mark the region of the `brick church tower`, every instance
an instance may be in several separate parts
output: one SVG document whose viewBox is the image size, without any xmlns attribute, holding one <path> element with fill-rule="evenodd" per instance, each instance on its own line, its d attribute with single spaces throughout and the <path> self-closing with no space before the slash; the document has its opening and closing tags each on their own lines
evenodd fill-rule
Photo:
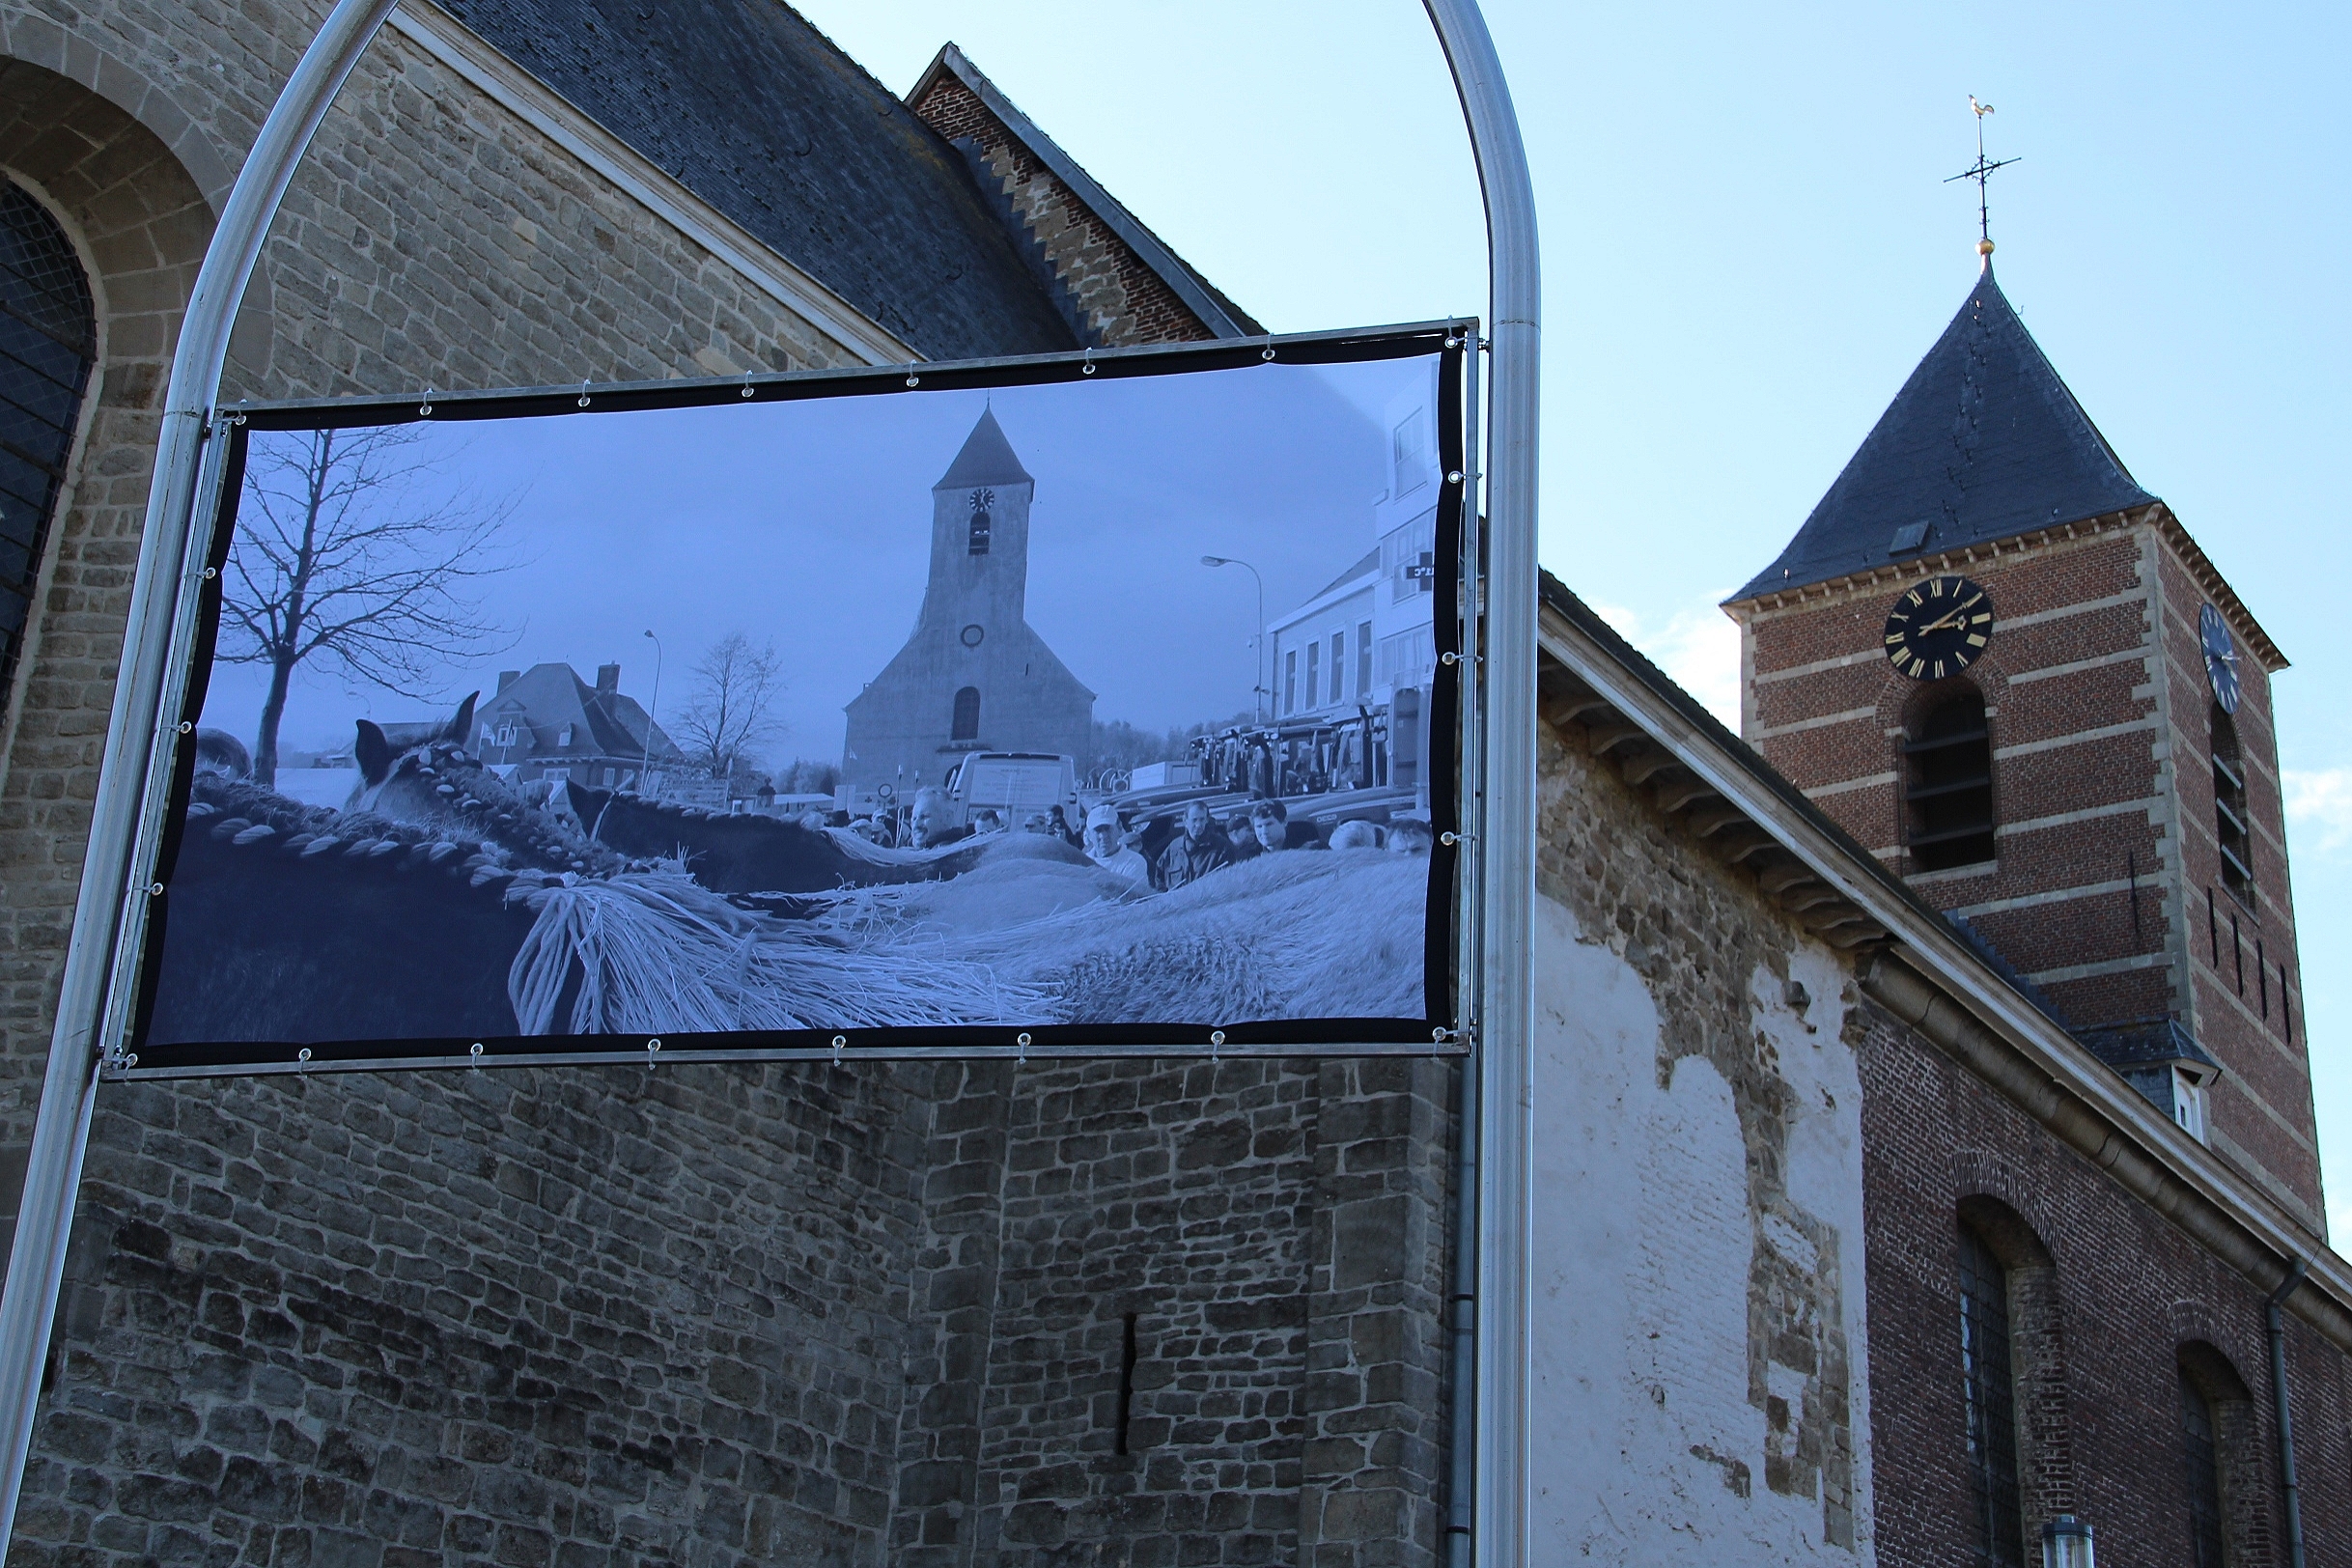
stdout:
<svg viewBox="0 0 2352 1568">
<path fill-rule="evenodd" d="M 1959 311 L 1781 555 L 1724 605 L 1742 629 L 1744 737 L 1878 858 L 2029 981 L 2057 1019 L 2188 1130 L 2325 1234 L 2269 680 L 2287 660 L 2166 504 L 2138 484 L 2061 381 L 1999 289 L 1988 260 Z"/>
<path fill-rule="evenodd" d="M 939 782 L 964 753 L 981 750 L 1038 752 L 1088 758 L 1094 697 L 1024 620 L 1030 513 L 1035 488 L 991 410 L 985 411 L 936 486 L 928 580 L 914 630 L 899 653 L 847 708 L 843 777 L 855 788 L 888 785 L 900 792 Z"/>
</svg>

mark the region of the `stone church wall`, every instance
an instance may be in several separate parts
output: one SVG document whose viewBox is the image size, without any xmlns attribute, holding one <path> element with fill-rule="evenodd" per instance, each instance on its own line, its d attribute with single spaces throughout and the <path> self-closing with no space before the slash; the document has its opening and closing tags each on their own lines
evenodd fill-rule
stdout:
<svg viewBox="0 0 2352 1568">
<path fill-rule="evenodd" d="M 1448 1070 L 1442 1063 L 1223 1063 L 985 1069 L 716 1067 L 366 1076 L 103 1089 L 13 1560 L 91 1564 L 209 1559 L 297 1564 L 801 1562 L 1429 1563 L 1437 1554 Z M 322 5 L 0 4 L 0 125 L 36 127 L 0 145 L 0 164 L 46 192 L 92 262 L 106 355 L 0 776 L 0 1165 L 28 1139 L 121 636 L 171 334 L 226 178 Z M 828 365 L 846 351 L 389 29 L 329 114 L 271 238 L 228 395 L 336 395 Z"/>
<path fill-rule="evenodd" d="M 1864 1302 L 1860 1081 L 1850 1028 L 1857 996 L 1842 959 L 1777 915 L 1744 874 L 1726 868 L 1586 753 L 1575 725 L 1545 739 L 1540 754 L 1537 955 L 1536 1457 L 1541 1561 L 1871 1561 L 1874 1540 Z"/>
</svg>

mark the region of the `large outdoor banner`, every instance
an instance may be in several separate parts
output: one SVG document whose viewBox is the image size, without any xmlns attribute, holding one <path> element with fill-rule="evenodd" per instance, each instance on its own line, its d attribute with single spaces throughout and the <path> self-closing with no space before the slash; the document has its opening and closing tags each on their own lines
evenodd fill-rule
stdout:
<svg viewBox="0 0 2352 1568">
<path fill-rule="evenodd" d="M 250 406 L 235 411 L 128 1045 L 141 1071 L 231 1071 L 378 1062 L 824 1049 L 1428 1047 L 1452 1027 L 1462 887 L 1457 865 L 1463 370 L 1458 327 L 1169 350 L 388 403 Z"/>
</svg>

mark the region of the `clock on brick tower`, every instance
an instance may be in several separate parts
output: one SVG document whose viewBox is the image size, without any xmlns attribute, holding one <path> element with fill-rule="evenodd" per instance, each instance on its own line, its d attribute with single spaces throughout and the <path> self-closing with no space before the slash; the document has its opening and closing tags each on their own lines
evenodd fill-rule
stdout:
<svg viewBox="0 0 2352 1568">
<path fill-rule="evenodd" d="M 1745 738 L 1883 862 L 2032 986 L 2058 1020 L 2189 1130 L 2318 1229 L 2320 1196 L 2269 681 L 2287 661 L 2168 506 L 2136 482 L 2042 353 L 1997 285 L 1988 262 L 1953 319 L 1781 554 L 1724 605 L 1743 630 Z"/>
</svg>

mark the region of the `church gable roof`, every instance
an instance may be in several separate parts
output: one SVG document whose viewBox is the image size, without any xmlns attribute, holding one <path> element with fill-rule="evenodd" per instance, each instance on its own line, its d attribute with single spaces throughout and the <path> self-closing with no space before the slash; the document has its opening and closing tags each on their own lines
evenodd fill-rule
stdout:
<svg viewBox="0 0 2352 1568">
<path fill-rule="evenodd" d="M 1778 559 L 1732 597 L 1734 602 L 1852 574 L 1898 561 L 1981 544 L 2156 501 L 2132 477 L 2033 341 L 1998 286 L 1988 263 L 1959 312 L 1903 386 L 1853 458 Z"/>
<path fill-rule="evenodd" d="M 767 0 L 701 0 L 693 5 L 652 7 L 630 0 L 442 0 L 445 8 L 490 44 L 901 341 L 936 360 L 1067 350 L 1080 346 L 954 147 L 789 7 Z"/>
<path fill-rule="evenodd" d="M 1024 470 L 991 409 L 985 409 L 951 464 L 935 486 L 935 490 L 968 489 L 989 486 L 1033 483 L 1032 477 Z"/>
<path fill-rule="evenodd" d="M 952 42 L 944 45 L 906 100 L 966 157 L 984 193 L 989 193 L 1074 331 L 1089 345 L 1101 347 L 1259 335 L 1265 328 L 1176 253 L 1021 110 Z"/>
</svg>

